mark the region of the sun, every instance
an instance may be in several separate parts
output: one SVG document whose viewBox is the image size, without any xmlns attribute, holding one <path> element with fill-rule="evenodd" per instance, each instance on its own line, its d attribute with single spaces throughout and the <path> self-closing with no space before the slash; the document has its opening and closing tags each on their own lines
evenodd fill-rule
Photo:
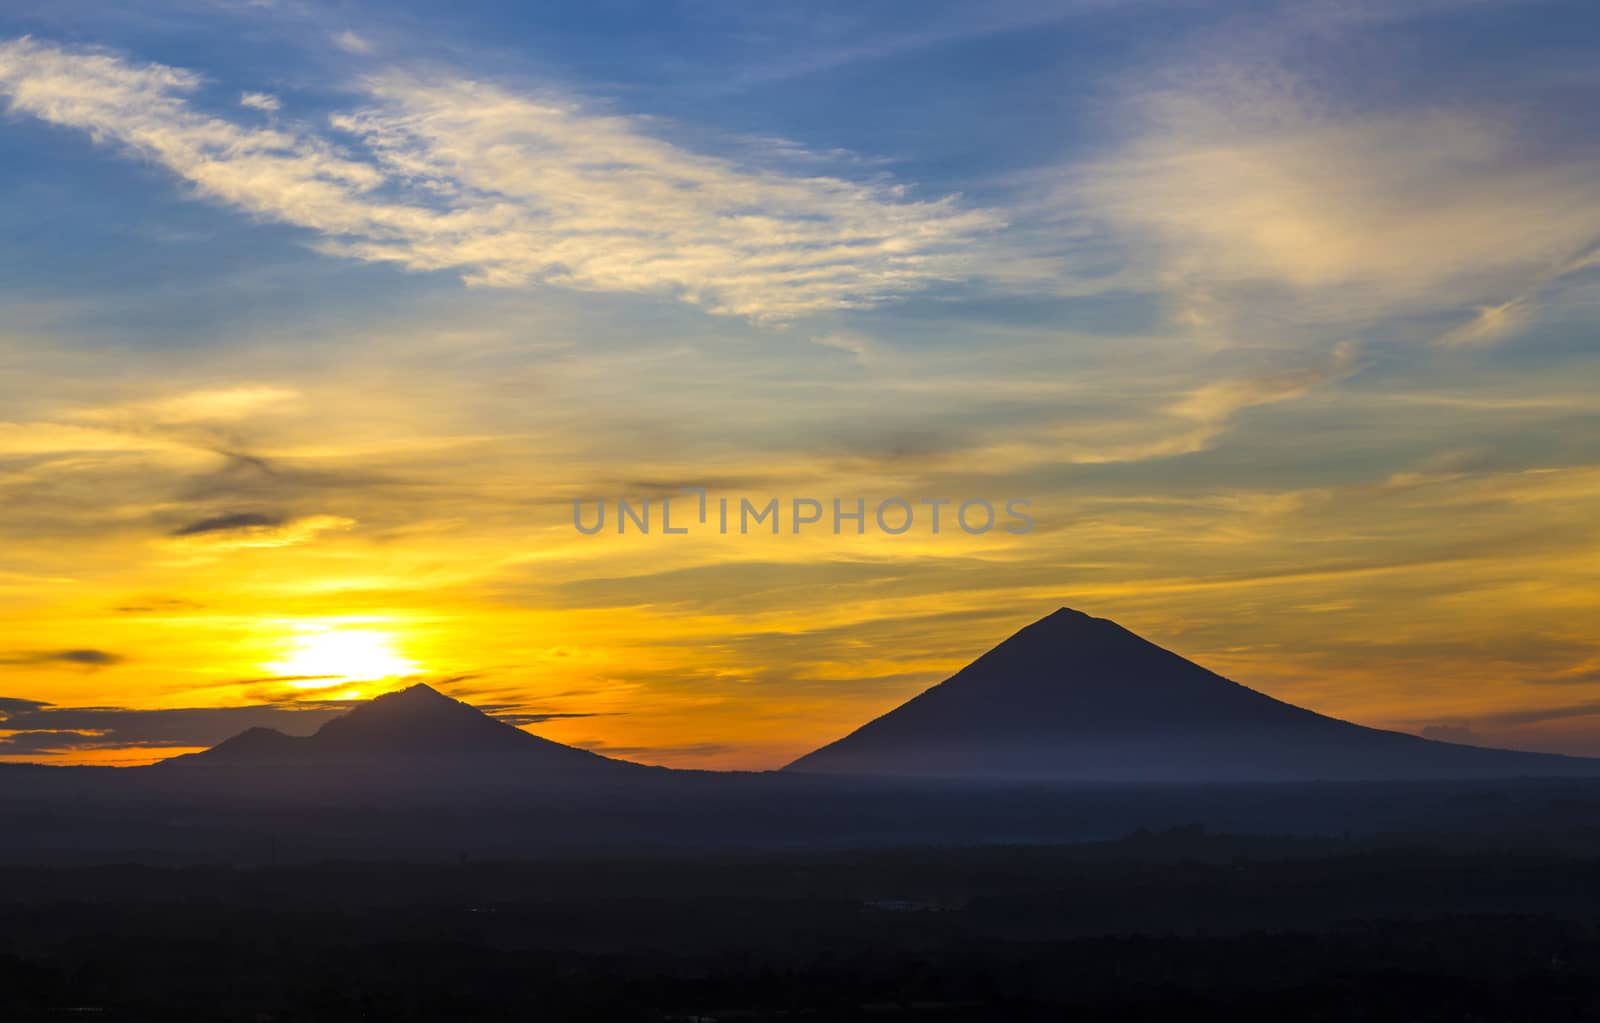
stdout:
<svg viewBox="0 0 1600 1023">
<path fill-rule="evenodd" d="M 349 681 L 371 681 L 413 674 L 420 670 L 420 665 L 398 652 L 396 636 L 380 630 L 325 628 L 303 634 L 294 639 L 288 656 L 267 666 L 280 676 L 302 679 L 301 687 L 324 685 L 330 680 Z"/>
</svg>

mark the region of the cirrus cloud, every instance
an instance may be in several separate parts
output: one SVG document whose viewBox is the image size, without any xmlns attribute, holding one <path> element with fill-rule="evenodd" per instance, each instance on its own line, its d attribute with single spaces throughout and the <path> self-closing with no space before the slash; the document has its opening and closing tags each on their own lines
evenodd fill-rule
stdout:
<svg viewBox="0 0 1600 1023">
<path fill-rule="evenodd" d="M 997 213 L 965 207 L 955 196 L 916 200 L 902 184 L 793 173 L 692 150 L 660 137 L 642 118 L 595 112 L 564 97 L 526 94 L 462 78 L 383 73 L 360 83 L 366 105 L 331 117 L 326 129 L 280 122 L 267 127 L 204 111 L 194 100 L 205 82 L 191 71 L 23 38 L 0 44 L 0 91 L 11 112 L 86 133 L 97 142 L 160 166 L 188 183 L 200 197 L 313 232 L 322 251 L 422 271 L 454 271 L 470 284 L 512 287 L 538 281 L 583 290 L 670 296 L 714 312 L 775 321 L 821 311 L 874 305 L 936 284 L 990 273 L 976 242 L 1003 225 Z M 261 99 L 246 99 L 247 108 L 270 109 Z"/>
<path fill-rule="evenodd" d="M 1097 225 L 1139 257 L 1154 286 L 1173 297 L 1179 322 L 1202 331 L 1280 337 L 1288 326 L 1321 327 L 1345 337 L 1367 325 L 1416 315 L 1454 319 L 1458 324 L 1431 338 L 1441 346 L 1484 344 L 1512 335 L 1536 319 L 1536 302 L 1580 281 L 1595 262 L 1594 243 L 1600 232 L 1600 189 L 1592 172 L 1594 150 L 1582 142 L 1539 142 L 1535 129 L 1489 104 L 1399 104 L 1380 110 L 1353 109 L 1333 96 L 1319 96 L 1288 71 L 1249 65 L 1188 69 L 1177 81 L 1133 87 L 1120 109 L 1130 134 L 1108 154 L 1068 167 L 1055 191 L 1058 210 Z"/>
<path fill-rule="evenodd" d="M 172 531 L 168 542 L 188 547 L 199 546 L 215 550 L 288 547 L 308 543 L 324 532 L 349 530 L 356 525 L 355 520 L 334 515 L 314 515 L 292 520 L 276 515 L 257 513 L 227 513 L 188 523 Z"/>
<path fill-rule="evenodd" d="M 76 648 L 61 650 L 16 652 L 8 654 L 0 654 L 0 666 L 38 666 L 61 665 L 86 668 L 91 670 L 117 665 L 126 660 L 121 655 L 93 648 Z"/>
</svg>

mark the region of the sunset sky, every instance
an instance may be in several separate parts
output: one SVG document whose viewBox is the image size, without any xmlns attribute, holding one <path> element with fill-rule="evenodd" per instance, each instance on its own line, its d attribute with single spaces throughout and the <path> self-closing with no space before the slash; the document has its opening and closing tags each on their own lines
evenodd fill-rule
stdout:
<svg viewBox="0 0 1600 1023">
<path fill-rule="evenodd" d="M 632 759 L 684 767 L 774 768 L 900 703 L 1030 621 L 1065 604 L 1114 621 L 1238 681 L 1329 715 L 1462 741 L 1600 755 L 1600 11 L 1592 2 L 910 3 L 312 3 L 299 0 L 60 1 L 0 11 L 0 759 L 139 764 L 211 744 L 255 723 L 304 734 L 355 700 L 423 680 L 553 739 Z M 660 500 L 684 487 L 785 506 L 781 532 L 581 535 L 572 501 Z M 1032 531 L 881 533 L 870 508 L 888 498 L 1028 499 Z M 866 534 L 788 528 L 793 498 L 869 502 Z"/>
</svg>

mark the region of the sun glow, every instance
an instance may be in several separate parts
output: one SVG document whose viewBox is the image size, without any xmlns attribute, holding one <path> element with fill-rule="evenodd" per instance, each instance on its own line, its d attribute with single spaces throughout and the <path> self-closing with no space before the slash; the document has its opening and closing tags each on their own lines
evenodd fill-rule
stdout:
<svg viewBox="0 0 1600 1023">
<path fill-rule="evenodd" d="M 421 667 L 398 651 L 396 638 L 388 632 L 370 629 L 320 628 L 295 637 L 288 656 L 267 666 L 272 672 L 293 680 L 288 683 L 300 688 L 318 688 L 335 681 L 370 681 L 415 674 Z"/>
</svg>

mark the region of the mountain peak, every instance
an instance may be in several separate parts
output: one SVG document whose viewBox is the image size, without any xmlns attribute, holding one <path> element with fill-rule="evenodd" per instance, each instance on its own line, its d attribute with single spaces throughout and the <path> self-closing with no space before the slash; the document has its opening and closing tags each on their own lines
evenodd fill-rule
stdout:
<svg viewBox="0 0 1600 1023">
<path fill-rule="evenodd" d="M 1066 606 L 1062 606 L 1052 613 L 1034 624 L 1039 624 L 1047 622 L 1080 622 L 1094 619 L 1085 612 Z"/>
<path fill-rule="evenodd" d="M 461 703 L 425 683 L 416 683 L 404 689 L 381 694 L 369 701 L 363 707 L 383 706 L 389 708 L 401 708 L 423 712 Z M 359 706 L 357 710 L 365 709 Z"/>
<path fill-rule="evenodd" d="M 1169 692 L 1163 682 L 1178 663 L 1228 686 L 1233 685 L 1134 634 L 1109 619 L 1095 617 L 1073 608 L 1063 607 L 1015 632 L 936 689 L 982 685 L 1010 690 L 1053 691 L 1066 686 L 1085 693 L 1098 689 L 1105 700 L 1117 693 L 1136 699 L 1135 689 L 1161 689 L 1165 698 L 1188 694 L 1194 686 L 1180 683 L 1180 693 Z"/>
<path fill-rule="evenodd" d="M 352 752 L 454 753 L 512 751 L 543 741 L 421 682 L 402 690 L 381 695 L 324 724 L 311 739 L 330 749 Z"/>
<path fill-rule="evenodd" d="M 1054 634 L 1069 634 L 1092 629 L 1098 626 L 1115 625 L 1108 620 L 1094 617 L 1085 612 L 1064 606 L 1025 627 L 1017 635 L 1032 632 L 1042 632 Z"/>
</svg>

